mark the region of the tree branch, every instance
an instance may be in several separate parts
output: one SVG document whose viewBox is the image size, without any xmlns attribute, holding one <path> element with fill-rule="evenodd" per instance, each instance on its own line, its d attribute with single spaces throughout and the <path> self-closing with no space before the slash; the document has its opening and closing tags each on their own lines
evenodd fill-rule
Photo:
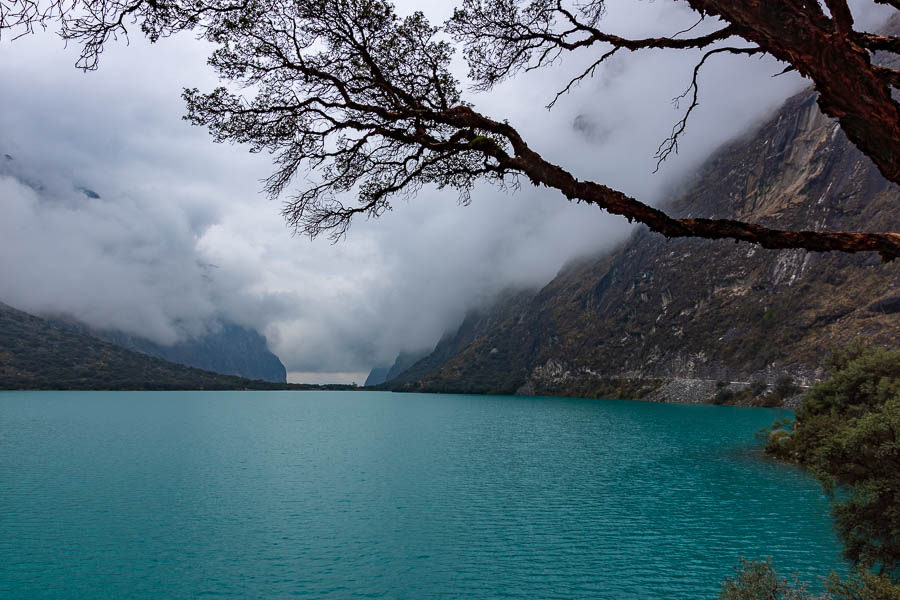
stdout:
<svg viewBox="0 0 900 600">
<path fill-rule="evenodd" d="M 691 102 L 682 119 L 674 125 L 670 136 L 661 142 L 654 157 L 658 160 L 654 172 L 658 171 L 660 166 L 670 154 L 678 152 L 678 140 L 685 130 L 690 115 L 699 104 L 698 97 L 699 92 L 698 77 L 700 70 L 710 56 L 721 53 L 753 55 L 761 52 L 760 48 L 744 48 L 722 47 L 706 52 L 693 70 L 691 85 L 681 94 L 672 100 L 677 109 L 680 100 L 691 94 Z"/>
<path fill-rule="evenodd" d="M 892 233 L 789 231 L 768 228 L 760 225 L 725 219 L 677 219 L 607 186 L 588 181 L 580 181 L 560 167 L 548 162 L 530 148 L 511 126 L 492 121 L 465 107 L 459 107 L 455 112 L 464 116 L 458 120 L 460 124 L 484 129 L 508 137 L 515 152 L 515 157 L 500 158 L 501 165 L 523 172 L 534 184 L 556 189 L 570 200 L 578 200 L 596 205 L 610 212 L 647 225 L 652 230 L 670 238 L 683 237 L 698 237 L 712 239 L 731 239 L 753 243 L 772 249 L 804 249 L 812 251 L 878 252 L 883 261 L 890 262 L 900 257 L 900 234 Z"/>
</svg>

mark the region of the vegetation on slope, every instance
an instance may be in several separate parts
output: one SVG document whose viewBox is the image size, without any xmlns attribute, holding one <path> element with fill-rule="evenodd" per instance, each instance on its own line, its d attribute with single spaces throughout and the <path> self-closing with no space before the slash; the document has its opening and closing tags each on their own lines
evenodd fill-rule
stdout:
<svg viewBox="0 0 900 600">
<path fill-rule="evenodd" d="M 854 344 L 833 354 L 829 361 L 831 377 L 811 389 L 796 417 L 791 433 L 772 432 L 766 449 L 769 454 L 796 461 L 808 467 L 833 498 L 837 531 L 845 545 L 847 557 L 855 563 L 900 575 L 900 351 L 891 351 Z"/>
<path fill-rule="evenodd" d="M 319 386 L 280 384 L 223 375 L 175 364 L 143 354 L 126 350 L 116 345 L 51 324 L 43 320 L 0 303 L 0 389 L 77 389 L 216 390 L 243 389 L 318 389 Z"/>
<path fill-rule="evenodd" d="M 890 578 L 884 575 L 877 575 L 865 570 L 857 570 L 844 580 L 833 573 L 826 583 L 826 595 L 815 595 L 808 591 L 806 584 L 795 579 L 789 579 L 779 575 L 770 560 L 745 561 L 734 578 L 726 580 L 720 593 L 719 600 L 900 600 L 900 587 L 891 582 Z"/>
</svg>

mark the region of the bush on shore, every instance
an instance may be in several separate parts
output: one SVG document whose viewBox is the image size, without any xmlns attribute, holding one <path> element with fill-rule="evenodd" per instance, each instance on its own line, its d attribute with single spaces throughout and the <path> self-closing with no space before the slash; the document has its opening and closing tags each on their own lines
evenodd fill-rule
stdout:
<svg viewBox="0 0 900 600">
<path fill-rule="evenodd" d="M 900 352 L 868 347 L 855 343 L 832 353 L 828 360 L 829 378 L 810 389 L 793 422 L 778 421 L 762 433 L 768 454 L 806 466 L 821 483 L 831 498 L 836 530 L 844 546 L 844 552 L 857 569 L 844 580 L 833 573 L 827 582 L 825 595 L 813 597 L 802 583 L 779 576 L 769 560 L 743 561 L 737 575 L 723 583 L 720 600 L 900 600 L 900 433 Z M 788 393 L 788 385 L 776 385 L 776 392 Z"/>
</svg>

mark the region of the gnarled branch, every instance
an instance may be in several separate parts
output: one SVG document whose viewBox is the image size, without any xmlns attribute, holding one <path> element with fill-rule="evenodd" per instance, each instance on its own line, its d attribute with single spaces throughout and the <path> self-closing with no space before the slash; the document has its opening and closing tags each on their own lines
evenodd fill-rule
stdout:
<svg viewBox="0 0 900 600">
<path fill-rule="evenodd" d="M 45 8 L 36 0 L 0 0 L 0 34 L 28 32 L 58 21 L 64 38 L 82 42 L 81 68 L 93 69 L 104 45 L 134 22 L 151 39 L 192 28 L 218 47 L 210 61 L 221 77 L 254 89 L 250 101 L 223 88 L 207 94 L 186 90 L 189 121 L 208 126 L 216 140 L 241 142 L 275 154 L 276 170 L 265 185 L 272 196 L 281 195 L 304 170 L 311 181 L 284 208 L 290 224 L 312 236 L 327 232 L 339 238 L 357 215 L 375 217 L 390 209 L 390 198 L 430 185 L 457 189 L 464 201 L 478 179 L 505 186 L 521 174 L 535 184 L 554 188 L 570 199 L 591 203 L 670 237 L 730 238 L 774 248 L 879 252 L 886 261 L 900 256 L 900 235 L 891 233 L 782 231 L 732 220 L 677 219 L 601 184 L 581 181 L 533 151 L 511 125 L 483 116 L 464 103 L 448 65 L 453 50 L 419 12 L 400 20 L 387 0 L 52 0 Z M 672 152 L 697 101 L 697 75 L 706 58 L 720 52 L 747 54 L 765 51 L 815 81 L 822 111 L 837 118 L 848 136 L 890 180 L 900 183 L 900 108 L 890 93 L 898 81 L 897 71 L 871 65 L 872 50 L 897 51 L 896 38 L 856 32 L 844 0 L 828 0 L 830 18 L 818 3 L 804 0 L 684 0 L 703 16 L 712 15 L 724 21 L 721 28 L 701 36 L 628 39 L 600 30 L 603 1 L 587 0 L 571 10 L 559 0 L 465 0 L 446 28 L 465 45 L 472 75 L 483 90 L 519 70 L 550 65 L 568 50 L 600 51 L 588 70 L 571 80 L 564 92 L 589 75 L 605 59 L 618 50 L 706 49 L 688 88 L 693 102 L 660 152 Z M 755 45 L 747 48 L 721 48 L 717 44 L 736 35 Z M 356 194 L 357 206 L 345 206 L 340 197 Z M 897 0 L 884 1 L 898 9 Z"/>
<path fill-rule="evenodd" d="M 284 209 L 289 222 L 311 237 L 327 231 L 333 238 L 344 235 L 354 216 L 376 217 L 390 208 L 389 199 L 398 194 L 412 194 L 425 184 L 452 187 L 467 195 L 476 180 L 485 178 L 501 184 L 518 176 L 559 191 L 568 199 L 586 202 L 644 224 L 667 237 L 699 237 L 745 241 L 771 248 L 805 248 L 809 250 L 876 251 L 887 261 L 900 256 L 900 235 L 891 233 L 783 231 L 729 219 L 676 219 L 625 194 L 598 183 L 579 180 L 563 168 L 549 162 L 529 146 L 513 125 L 487 117 L 461 102 L 456 82 L 447 73 L 451 49 L 433 39 L 436 33 L 419 14 L 400 20 L 385 3 L 374 0 L 360 3 L 323 0 L 302 5 L 285 0 L 244 28 L 213 30 L 209 34 L 225 43 L 210 60 L 221 74 L 258 90 L 249 103 L 222 89 L 204 95 L 194 90 L 186 93 L 191 121 L 209 126 L 216 139 L 251 143 L 255 149 L 275 151 L 280 168 L 267 185 L 273 195 L 280 193 L 302 167 L 319 180 L 292 198 Z M 723 48 L 707 51 L 707 57 L 719 52 L 753 54 L 758 48 Z M 359 205 L 346 207 L 337 196 L 356 191 Z M 301 99 L 292 105 L 286 98 Z"/>
</svg>

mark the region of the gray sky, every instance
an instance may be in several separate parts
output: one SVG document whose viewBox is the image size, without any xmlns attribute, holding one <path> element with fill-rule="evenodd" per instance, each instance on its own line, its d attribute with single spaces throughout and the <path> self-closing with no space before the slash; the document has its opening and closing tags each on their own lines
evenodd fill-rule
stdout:
<svg viewBox="0 0 900 600">
<path fill-rule="evenodd" d="M 205 61 L 211 47 L 184 34 L 151 45 L 138 36 L 107 48 L 98 72 L 84 74 L 73 67 L 78 52 L 49 33 L 0 43 L 0 300 L 34 313 L 69 313 L 96 327 L 119 329 L 165 343 L 205 332 L 217 318 L 227 318 L 263 331 L 295 381 L 361 381 L 371 366 L 389 364 L 399 351 L 431 347 L 446 329 L 456 326 L 468 308 L 487 301 L 504 287 L 545 284 L 570 257 L 613 246 L 631 232 L 627 222 L 594 208 L 571 204 L 554 191 L 524 186 L 515 194 L 482 185 L 467 208 L 458 206 L 455 192 L 427 189 L 377 220 L 355 222 L 347 239 L 337 244 L 291 236 L 280 215 L 281 206 L 260 194 L 260 180 L 270 172 L 269 156 L 249 153 L 244 147 L 213 144 L 206 131 L 183 122 L 182 87 L 209 89 L 218 83 Z M 698 53 L 653 52 L 618 56 L 549 112 L 543 106 L 590 55 L 568 57 L 564 64 L 515 78 L 488 94 L 466 94 L 488 116 L 508 119 L 540 153 L 582 177 L 605 183 L 653 204 L 664 203 L 668 189 L 720 144 L 750 126 L 805 83 L 795 75 L 770 77 L 781 70 L 773 60 L 719 56 L 701 74 L 701 103 L 675 156 L 653 175 L 655 149 L 681 115 L 669 102 L 687 86 Z M 670 34 L 692 24 L 695 15 L 680 2 L 611 1 L 606 25 L 622 35 Z M 438 22 L 451 13 L 450 2 L 413 3 L 399 2 L 401 14 L 413 5 Z M 885 13 L 867 8 L 863 18 L 872 24 Z M 90 198 L 76 188 L 94 189 L 101 198 Z"/>
</svg>

